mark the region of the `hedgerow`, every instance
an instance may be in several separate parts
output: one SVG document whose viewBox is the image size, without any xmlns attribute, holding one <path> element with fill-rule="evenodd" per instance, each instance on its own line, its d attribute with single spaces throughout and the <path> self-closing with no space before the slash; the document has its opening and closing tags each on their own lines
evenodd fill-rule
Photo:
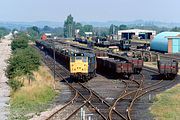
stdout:
<svg viewBox="0 0 180 120">
<path fill-rule="evenodd" d="M 27 38 L 26 34 L 20 34 L 16 36 L 11 45 L 13 52 L 8 62 L 9 62 L 9 64 L 7 68 L 7 75 L 9 79 L 10 77 L 9 84 L 13 90 L 16 90 L 22 86 L 23 86 L 23 83 L 22 83 L 15 79 L 18 77 L 25 76 L 27 76 L 29 79 L 29 84 L 31 79 L 32 73 L 33 71 L 38 70 L 38 68 L 40 65 L 40 56 L 37 51 L 28 45 L 28 36 Z"/>
</svg>

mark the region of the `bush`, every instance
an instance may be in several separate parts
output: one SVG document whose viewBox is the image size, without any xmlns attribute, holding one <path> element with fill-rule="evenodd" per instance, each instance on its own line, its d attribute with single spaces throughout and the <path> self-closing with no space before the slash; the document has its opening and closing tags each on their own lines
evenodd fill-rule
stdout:
<svg viewBox="0 0 180 120">
<path fill-rule="evenodd" d="M 14 91 L 15 91 L 22 87 L 23 85 L 20 81 L 12 79 L 11 78 L 8 82 L 8 83 L 13 90 Z"/>
<path fill-rule="evenodd" d="M 11 48 L 14 52 L 16 49 L 24 49 L 28 47 L 28 39 L 29 39 L 27 35 L 25 33 L 21 33 L 19 34 L 18 34 L 12 42 L 11 44 Z"/>
<path fill-rule="evenodd" d="M 23 49 L 16 49 L 18 50 L 14 51 L 13 56 L 10 57 L 9 61 L 9 65 L 7 69 L 7 76 L 11 79 L 16 78 L 14 77 L 20 76 L 27 75 L 32 73 L 32 71 L 37 70 L 40 65 L 40 56 L 37 51 L 30 47 Z"/>
</svg>

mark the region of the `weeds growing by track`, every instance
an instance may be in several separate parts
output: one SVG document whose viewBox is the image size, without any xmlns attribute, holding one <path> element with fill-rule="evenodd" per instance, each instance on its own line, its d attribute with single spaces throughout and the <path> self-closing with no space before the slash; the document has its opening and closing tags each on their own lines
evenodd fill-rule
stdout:
<svg viewBox="0 0 180 120">
<path fill-rule="evenodd" d="M 53 89 L 53 80 L 52 76 L 48 73 L 48 69 L 47 68 L 43 66 L 44 67 L 40 67 L 40 70 L 34 73 L 35 80 L 29 85 L 28 83 L 24 83 L 24 86 L 12 94 L 12 98 L 10 103 L 11 105 L 11 112 L 10 119 L 15 120 L 13 119 L 24 120 L 31 118 L 33 115 L 37 114 L 42 111 L 48 107 L 48 103 L 54 98 L 56 94 L 54 90 Z"/>
<path fill-rule="evenodd" d="M 156 119 L 161 120 L 179 120 L 180 118 L 180 93 L 179 95 L 180 91 L 180 84 L 178 84 L 178 85 L 174 87 L 171 89 L 167 90 L 164 92 L 156 96 L 155 102 L 154 103 L 150 109 L 152 114 L 154 115 Z"/>
</svg>

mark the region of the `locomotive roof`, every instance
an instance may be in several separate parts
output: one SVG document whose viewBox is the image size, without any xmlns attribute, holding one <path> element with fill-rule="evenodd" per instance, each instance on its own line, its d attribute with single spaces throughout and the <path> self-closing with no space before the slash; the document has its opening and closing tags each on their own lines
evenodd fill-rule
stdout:
<svg viewBox="0 0 180 120">
<path fill-rule="evenodd" d="M 76 52 L 77 53 L 73 53 L 72 56 L 77 56 L 75 55 L 84 56 L 91 57 L 95 57 L 95 54 L 93 53 L 88 53 Z"/>
</svg>

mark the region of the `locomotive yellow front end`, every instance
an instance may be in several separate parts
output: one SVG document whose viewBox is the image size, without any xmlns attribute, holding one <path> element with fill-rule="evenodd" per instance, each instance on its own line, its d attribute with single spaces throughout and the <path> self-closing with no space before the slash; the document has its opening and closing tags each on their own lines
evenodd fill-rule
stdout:
<svg viewBox="0 0 180 120">
<path fill-rule="evenodd" d="M 70 70 L 71 78 L 80 79 L 86 79 L 86 78 L 88 75 L 88 57 L 87 57 L 82 54 L 73 54 L 70 58 Z"/>
</svg>

